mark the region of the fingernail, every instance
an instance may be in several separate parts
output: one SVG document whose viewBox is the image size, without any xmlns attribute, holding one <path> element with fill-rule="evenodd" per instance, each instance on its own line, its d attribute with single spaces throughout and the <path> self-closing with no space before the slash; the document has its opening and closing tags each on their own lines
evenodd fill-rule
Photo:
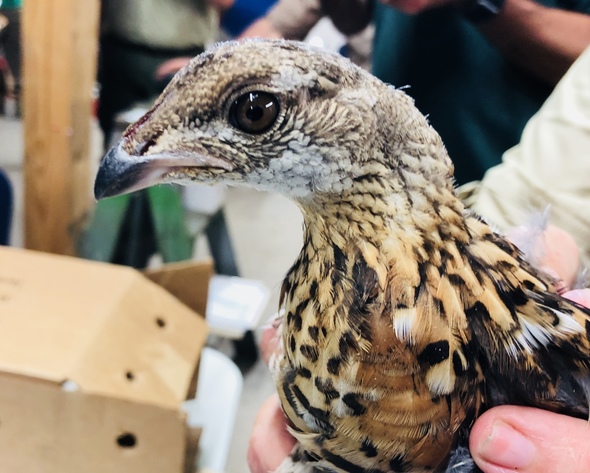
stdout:
<svg viewBox="0 0 590 473">
<path fill-rule="evenodd" d="M 491 433 L 480 448 L 480 454 L 485 461 L 503 468 L 511 469 L 524 468 L 530 466 L 533 460 L 535 453 L 535 446 L 525 437 L 519 432 L 504 422 L 498 420 L 493 424 Z"/>
</svg>

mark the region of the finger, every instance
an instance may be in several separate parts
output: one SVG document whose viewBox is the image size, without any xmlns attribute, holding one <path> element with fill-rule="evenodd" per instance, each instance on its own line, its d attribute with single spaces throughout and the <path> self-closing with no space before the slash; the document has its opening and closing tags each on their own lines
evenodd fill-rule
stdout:
<svg viewBox="0 0 590 473">
<path fill-rule="evenodd" d="M 381 0 L 381 2 L 385 4 L 401 11 L 407 14 L 416 14 L 421 12 L 437 4 L 441 3 L 449 3 L 447 2 L 442 2 L 426 0 Z"/>
<path fill-rule="evenodd" d="M 263 360 L 267 366 L 272 355 L 276 350 L 279 344 L 279 339 L 277 335 L 277 330 L 275 326 L 270 326 L 264 330 L 261 337 L 261 341 L 260 346 Z"/>
<path fill-rule="evenodd" d="M 276 470 L 292 449 L 295 444 L 295 440 L 288 432 L 286 428 L 286 419 L 280 407 L 277 395 L 272 395 L 263 405 L 259 411 L 251 434 L 247 458 L 250 469 L 252 473 L 268 473 Z"/>
<path fill-rule="evenodd" d="M 183 67 L 190 62 L 191 57 L 177 57 L 169 60 L 161 64 L 157 69 L 155 73 L 155 79 L 162 79 L 168 75 L 173 74 L 179 71 Z"/>
<path fill-rule="evenodd" d="M 570 234 L 550 224 L 544 232 L 544 245 L 546 249 L 540 263 L 542 267 L 548 267 L 555 271 L 565 284 L 567 288 L 571 288 L 576 280 L 580 263 L 579 252 L 576 242 Z"/>
<path fill-rule="evenodd" d="M 579 289 L 577 290 L 570 291 L 562 295 L 565 297 L 586 307 L 590 308 L 590 289 Z"/>
<path fill-rule="evenodd" d="M 476 422 L 470 436 L 470 450 L 475 461 L 484 473 L 507 473 L 517 471 L 521 473 L 552 473 L 556 472 L 585 473 L 590 472 L 590 451 L 587 447 L 590 443 L 590 427 L 587 421 L 528 407 L 501 406 L 484 413 Z"/>
<path fill-rule="evenodd" d="M 548 225 L 541 235 L 538 228 L 526 226 L 514 228 L 507 233 L 508 238 L 519 247 L 536 267 L 540 268 L 559 281 L 557 288 L 563 290 L 571 288 L 575 281 L 580 263 L 578 247 L 573 238 L 566 232 L 552 225 Z"/>
</svg>

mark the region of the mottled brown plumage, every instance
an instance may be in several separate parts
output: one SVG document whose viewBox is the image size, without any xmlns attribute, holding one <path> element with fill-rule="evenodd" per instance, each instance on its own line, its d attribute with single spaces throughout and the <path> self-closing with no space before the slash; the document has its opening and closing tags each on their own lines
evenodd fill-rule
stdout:
<svg viewBox="0 0 590 473">
<path fill-rule="evenodd" d="M 145 117 L 128 129 L 119 145 L 109 152 L 101 166 L 95 187 L 98 198 L 162 182 L 224 182 L 280 192 L 294 200 L 303 212 L 305 227 L 304 247 L 282 285 L 283 324 L 281 353 L 275 360 L 278 392 L 298 445 L 278 471 L 284 473 L 321 471 L 343 473 L 430 472 L 477 472 L 466 450 L 468 432 L 476 417 L 491 406 L 505 403 L 529 405 L 587 418 L 590 354 L 588 311 L 558 296 L 549 277 L 530 266 L 516 248 L 466 209 L 455 196 L 452 181 L 452 165 L 440 139 L 406 94 L 386 85 L 336 55 L 291 42 L 249 41 L 223 44 L 196 58 L 176 77 Z"/>
</svg>

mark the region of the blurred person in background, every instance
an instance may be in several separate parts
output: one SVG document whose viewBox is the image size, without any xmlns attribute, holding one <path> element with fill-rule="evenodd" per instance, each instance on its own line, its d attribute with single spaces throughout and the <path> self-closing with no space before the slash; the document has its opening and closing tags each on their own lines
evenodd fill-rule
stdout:
<svg viewBox="0 0 590 473">
<path fill-rule="evenodd" d="M 230 38 L 237 37 L 254 22 L 265 15 L 270 8 L 276 3 L 276 0 L 208 0 L 209 5 L 218 11 L 220 15 L 220 25 L 221 33 Z M 168 60 L 159 67 L 156 73 L 156 77 L 161 80 L 169 79 L 179 70 L 187 64 L 193 56 L 189 55 L 184 55 Z"/>
<path fill-rule="evenodd" d="M 191 58 L 199 54 L 218 39 L 220 10 L 224 8 L 221 0 L 102 0 L 99 69 L 100 94 L 98 112 L 99 122 L 104 134 L 104 144 L 107 149 L 116 138 L 115 119 L 118 114 L 138 105 L 149 105 L 159 95 L 174 73 Z M 152 218 L 152 211 L 146 191 L 139 191 L 130 197 L 111 262 L 141 268 L 146 267 L 151 256 L 157 252 L 158 244 Z M 210 215 L 204 232 L 207 238 L 217 273 L 236 277 L 238 273 L 223 208 Z M 253 333 L 248 330 L 242 339 L 234 341 L 234 361 L 245 372 L 258 360 L 258 352 Z"/>
<path fill-rule="evenodd" d="M 276 6 L 264 17 L 243 33 L 249 36 L 299 38 L 322 16 L 328 15 L 340 30 L 350 34 L 358 32 L 373 19 L 375 27 L 373 47 L 372 71 L 377 77 L 397 87 L 408 86 L 407 92 L 441 135 L 455 164 L 455 176 L 459 184 L 481 178 L 486 170 L 500 162 L 502 153 L 517 143 L 527 121 L 540 107 L 564 73 L 590 42 L 590 3 L 584 0 L 386 0 L 380 2 L 367 0 L 279 0 Z"/>
<path fill-rule="evenodd" d="M 5 57 L 8 69 L 0 72 L 3 76 L 1 79 L 5 88 L 0 95 L 7 95 L 3 98 L 4 103 L 0 103 L 0 110 L 9 115 L 15 115 L 19 113 L 19 106 L 21 86 L 21 68 L 22 64 L 21 49 L 21 16 L 22 0 L 0 0 L 0 16 L 4 17 L 4 21 L 0 21 L 0 55 Z M 6 98 L 12 101 L 12 109 L 7 111 L 8 105 Z"/>
<path fill-rule="evenodd" d="M 219 10 L 221 15 L 220 27 L 229 37 L 233 38 L 237 37 L 256 20 L 264 16 L 268 11 L 276 2 L 276 0 L 209 0 L 211 4 Z"/>
<path fill-rule="evenodd" d="M 120 112 L 128 109 L 139 102 L 153 100 L 161 91 L 164 85 L 156 74 L 157 69 L 166 61 L 181 56 L 194 56 L 199 54 L 217 38 L 219 17 L 216 9 L 205 0 L 102 0 L 99 69 L 100 96 L 98 112 L 99 122 L 105 136 L 105 148 L 110 142 L 115 116 Z"/>
<path fill-rule="evenodd" d="M 0 56 L 4 56 L 8 66 L 7 70 L 0 70 L 0 99 L 4 103 L 0 103 L 0 112 L 6 113 L 7 98 L 13 98 L 15 107 L 11 114 L 17 113 L 20 90 L 21 66 L 21 45 L 20 20 L 22 0 L 0 0 Z M 7 175 L 0 168 L 0 245 L 8 245 L 9 241 L 13 207 L 13 194 L 12 187 Z"/>
<path fill-rule="evenodd" d="M 358 65 L 366 69 L 371 69 L 371 54 L 373 38 L 373 28 L 371 23 L 372 13 L 372 3 L 358 0 L 347 1 L 304 0 L 296 1 L 286 0 L 279 0 L 275 6 L 269 10 L 268 14 L 250 25 L 239 37 L 243 38 L 247 37 L 282 38 L 297 40 L 304 40 L 314 26 L 324 17 L 328 17 L 339 32 L 345 36 L 346 42 L 340 52 Z"/>
<path fill-rule="evenodd" d="M 0 168 L 0 245 L 8 245 L 10 241 L 10 232 L 13 208 L 13 193 L 11 185 L 6 174 Z"/>
</svg>

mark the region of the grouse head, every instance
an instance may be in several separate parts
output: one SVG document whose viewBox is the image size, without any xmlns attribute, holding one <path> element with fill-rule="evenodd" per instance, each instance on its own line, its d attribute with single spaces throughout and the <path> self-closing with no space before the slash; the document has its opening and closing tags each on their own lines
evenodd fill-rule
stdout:
<svg viewBox="0 0 590 473">
<path fill-rule="evenodd" d="M 262 190 L 277 191 L 297 201 L 332 199 L 355 192 L 357 183 L 370 178 L 387 183 L 387 188 L 373 191 L 389 193 L 429 185 L 451 187 L 452 166 L 440 139 L 404 92 L 387 85 L 339 55 L 296 42 L 257 39 L 222 43 L 195 58 L 175 76 L 151 109 L 138 121 L 127 129 L 122 138 L 105 156 L 96 179 L 95 196 L 100 198 L 140 189 L 156 183 L 183 183 L 188 181 L 248 185 Z"/>
</svg>

